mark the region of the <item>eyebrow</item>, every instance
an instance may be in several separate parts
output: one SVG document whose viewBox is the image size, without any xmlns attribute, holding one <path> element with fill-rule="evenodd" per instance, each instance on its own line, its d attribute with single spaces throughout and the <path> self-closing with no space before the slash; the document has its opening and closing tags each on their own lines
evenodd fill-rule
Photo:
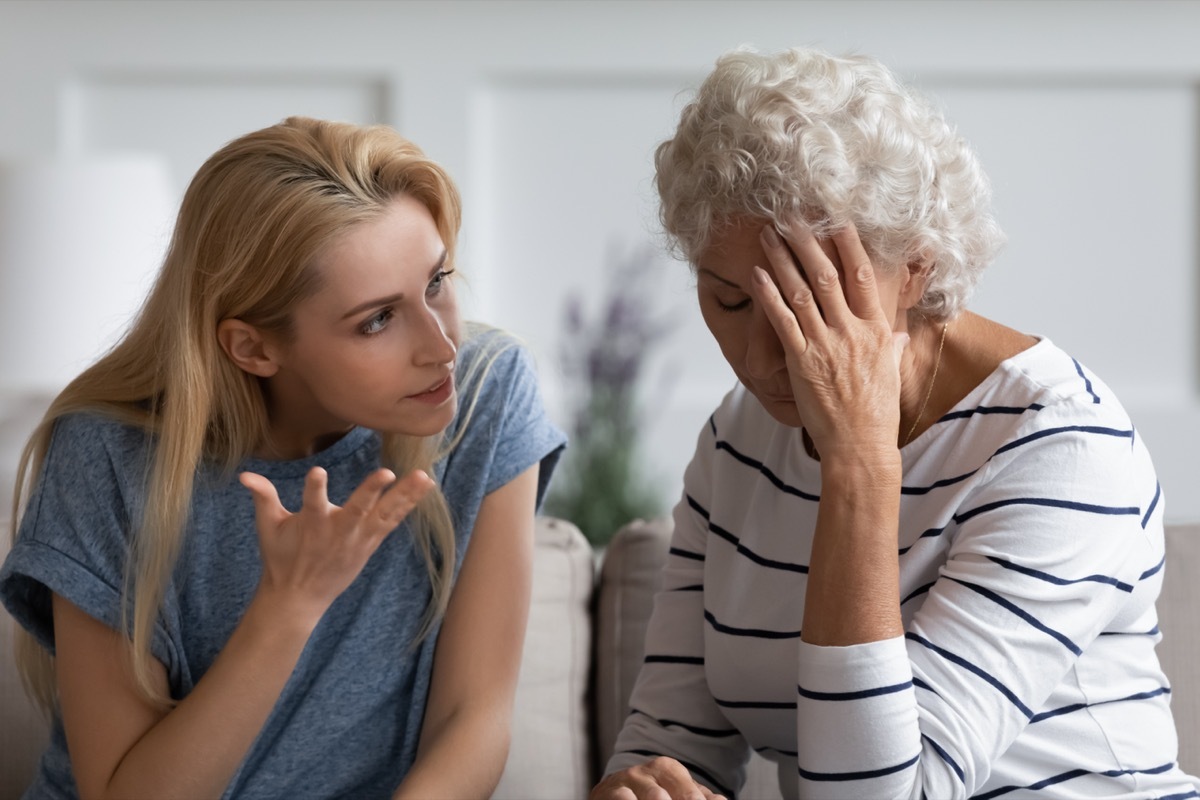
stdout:
<svg viewBox="0 0 1200 800">
<path fill-rule="evenodd" d="M 403 300 L 405 294 L 401 292 L 383 297 L 370 300 L 355 306 L 344 314 L 341 319 L 344 320 L 370 309 L 393 304 Z M 436 274 L 444 269 L 448 256 L 448 251 L 443 249 L 441 255 L 429 272 L 429 279 L 433 278 Z"/>
<path fill-rule="evenodd" d="M 728 286 L 741 290 L 741 286 L 734 282 L 722 277 L 711 270 L 701 267 L 697 267 L 697 275 L 702 274 Z"/>
</svg>

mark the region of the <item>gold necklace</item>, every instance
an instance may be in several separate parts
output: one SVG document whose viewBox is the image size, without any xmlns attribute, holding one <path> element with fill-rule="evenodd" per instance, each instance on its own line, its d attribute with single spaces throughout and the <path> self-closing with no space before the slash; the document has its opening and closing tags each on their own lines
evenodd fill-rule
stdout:
<svg viewBox="0 0 1200 800">
<path fill-rule="evenodd" d="M 906 446 L 911 440 L 913 435 L 925 412 L 931 397 L 940 366 L 948 326 L 948 322 L 944 322 L 942 331 L 934 369 L 921 408 L 908 433 L 901 447 Z"/>
</svg>

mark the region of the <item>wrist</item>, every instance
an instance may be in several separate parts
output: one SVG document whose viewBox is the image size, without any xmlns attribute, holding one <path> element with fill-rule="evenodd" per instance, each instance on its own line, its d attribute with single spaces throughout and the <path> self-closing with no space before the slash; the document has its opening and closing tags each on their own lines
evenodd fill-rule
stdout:
<svg viewBox="0 0 1200 800">
<path fill-rule="evenodd" d="M 318 624 L 329 606 L 315 603 L 310 598 L 301 598 L 289 593 L 260 585 L 243 616 L 243 624 L 269 635 L 282 635 L 286 637 L 302 637 L 306 641 Z"/>
</svg>

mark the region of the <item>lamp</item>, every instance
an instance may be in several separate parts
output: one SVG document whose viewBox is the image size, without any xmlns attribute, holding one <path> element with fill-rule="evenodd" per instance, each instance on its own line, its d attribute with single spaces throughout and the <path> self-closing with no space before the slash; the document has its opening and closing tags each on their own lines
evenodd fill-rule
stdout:
<svg viewBox="0 0 1200 800">
<path fill-rule="evenodd" d="M 0 399 L 55 393 L 117 341 L 141 303 L 160 264 L 168 241 L 174 203 L 166 161 L 154 155 L 75 156 L 0 165 Z"/>
</svg>

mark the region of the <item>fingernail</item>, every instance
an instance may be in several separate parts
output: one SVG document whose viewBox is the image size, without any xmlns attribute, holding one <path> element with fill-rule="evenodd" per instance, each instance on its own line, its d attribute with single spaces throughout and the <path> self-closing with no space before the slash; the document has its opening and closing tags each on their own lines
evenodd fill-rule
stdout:
<svg viewBox="0 0 1200 800">
<path fill-rule="evenodd" d="M 764 227 L 761 235 L 764 241 L 771 247 L 779 247 L 782 243 L 778 234 L 772 224 Z"/>
<path fill-rule="evenodd" d="M 753 269 L 753 277 L 756 282 L 765 285 L 769 284 L 770 280 L 768 275 L 761 267 L 755 266 Z"/>
</svg>

